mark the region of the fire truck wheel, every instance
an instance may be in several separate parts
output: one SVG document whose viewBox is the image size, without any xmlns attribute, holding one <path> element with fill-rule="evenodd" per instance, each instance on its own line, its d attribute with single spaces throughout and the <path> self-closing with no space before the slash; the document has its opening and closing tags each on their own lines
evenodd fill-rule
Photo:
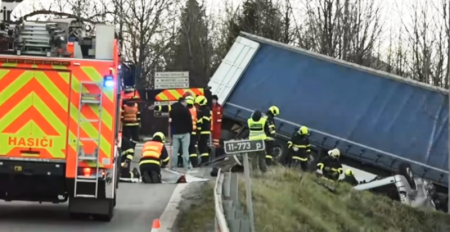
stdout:
<svg viewBox="0 0 450 232">
<path fill-rule="evenodd" d="M 112 200 L 109 200 L 108 209 L 106 214 L 99 214 L 93 215 L 94 220 L 100 221 L 109 222 L 112 220 L 114 211 L 114 199 L 110 199 Z"/>
<path fill-rule="evenodd" d="M 70 218 L 77 220 L 82 220 L 88 218 L 89 216 L 88 214 L 80 213 L 70 213 Z"/>
</svg>

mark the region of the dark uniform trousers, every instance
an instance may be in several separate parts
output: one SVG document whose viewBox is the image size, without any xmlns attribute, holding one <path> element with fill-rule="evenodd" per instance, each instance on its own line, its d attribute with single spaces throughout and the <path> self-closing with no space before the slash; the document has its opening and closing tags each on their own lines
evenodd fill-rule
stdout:
<svg viewBox="0 0 450 232">
<path fill-rule="evenodd" d="M 210 134 L 200 134 L 198 144 L 198 148 L 200 155 L 200 160 L 201 164 L 207 163 L 209 160 L 209 149 L 208 145 L 210 136 Z"/>
<path fill-rule="evenodd" d="M 144 163 L 146 164 L 141 164 L 139 167 L 143 182 L 146 183 L 160 183 L 162 182 L 161 177 L 161 166 L 156 164 L 150 163 Z"/>
<path fill-rule="evenodd" d="M 129 141 L 128 137 L 123 137 L 122 145 L 121 149 L 122 151 L 121 156 L 121 160 L 120 177 L 125 178 L 133 178 L 133 174 L 131 171 L 131 162 L 133 158 L 134 154 L 134 149 L 132 146 L 132 142 Z"/>
<path fill-rule="evenodd" d="M 198 138 L 197 134 L 191 134 L 190 140 L 189 151 L 189 159 L 193 167 L 198 167 L 198 160 L 197 143 Z M 182 159 L 179 159 L 179 162 L 182 161 Z"/>
<path fill-rule="evenodd" d="M 273 162 L 273 154 L 274 142 L 276 142 L 272 139 L 267 139 L 266 141 L 265 139 L 266 153 L 265 157 L 266 165 L 270 166 Z"/>
<path fill-rule="evenodd" d="M 124 137 L 131 138 L 133 141 L 133 149 L 135 148 L 137 140 L 138 142 L 139 140 L 139 125 L 128 126 L 124 125 L 122 130 L 123 136 Z"/>
</svg>

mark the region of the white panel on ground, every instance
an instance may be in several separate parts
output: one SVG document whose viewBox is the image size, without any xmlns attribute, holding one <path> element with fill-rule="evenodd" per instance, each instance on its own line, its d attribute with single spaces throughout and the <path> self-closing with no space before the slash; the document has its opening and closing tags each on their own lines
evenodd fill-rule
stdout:
<svg viewBox="0 0 450 232">
<path fill-rule="evenodd" d="M 239 36 L 234 43 L 230 50 L 227 54 L 209 82 L 208 84 L 211 88 L 212 93 L 218 96 L 220 104 L 224 105 L 224 103 L 228 98 L 234 88 L 253 57 L 256 53 L 260 45 L 259 43 L 253 41 Z"/>
</svg>

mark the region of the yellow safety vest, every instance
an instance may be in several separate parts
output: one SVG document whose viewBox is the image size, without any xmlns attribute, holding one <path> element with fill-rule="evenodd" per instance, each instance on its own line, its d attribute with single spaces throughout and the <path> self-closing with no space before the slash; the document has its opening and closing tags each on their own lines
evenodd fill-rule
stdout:
<svg viewBox="0 0 450 232">
<path fill-rule="evenodd" d="M 249 140 L 266 140 L 267 138 L 267 136 L 264 130 L 266 122 L 267 122 L 267 118 L 263 117 L 258 121 L 255 121 L 251 118 L 247 120 L 249 131 Z"/>
</svg>

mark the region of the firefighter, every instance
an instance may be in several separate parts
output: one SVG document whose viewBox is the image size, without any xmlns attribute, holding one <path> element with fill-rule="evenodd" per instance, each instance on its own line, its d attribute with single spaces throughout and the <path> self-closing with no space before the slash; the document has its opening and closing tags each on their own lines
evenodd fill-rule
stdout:
<svg viewBox="0 0 450 232">
<path fill-rule="evenodd" d="M 356 179 L 352 170 L 351 169 L 347 169 L 345 172 L 345 176 L 343 180 L 345 182 L 353 186 L 355 186 L 359 184 L 358 180 Z"/>
<path fill-rule="evenodd" d="M 140 117 L 140 112 L 138 106 L 138 104 L 134 102 L 127 102 L 122 106 L 121 117 L 123 128 L 122 127 L 123 136 L 127 138 L 131 138 L 132 143 L 134 148 L 136 144 L 139 140 Z"/>
<path fill-rule="evenodd" d="M 130 172 L 131 167 L 131 163 L 134 157 L 134 153 L 135 151 L 132 146 L 132 143 L 129 138 L 124 137 L 122 142 L 121 151 L 121 165 L 120 178 L 119 180 L 123 182 L 131 182 L 131 179 L 138 179 L 140 176 L 138 171 L 135 167 Z"/>
<path fill-rule="evenodd" d="M 267 122 L 267 117 L 263 117 L 262 113 L 258 110 L 255 110 L 252 115 L 247 121 L 247 125 L 249 130 L 249 140 L 253 141 L 258 140 L 264 140 L 267 144 L 267 137 L 270 136 L 270 131 L 269 126 Z M 259 167 L 260 171 L 265 172 L 267 171 L 266 160 L 265 162 L 266 151 L 258 151 L 251 154 L 252 166 L 253 170 L 255 170 Z"/>
<path fill-rule="evenodd" d="M 207 100 L 205 96 L 199 96 L 195 98 L 195 103 L 199 105 L 197 116 L 198 120 L 197 121 L 198 145 L 198 149 L 200 154 L 200 159 L 201 165 L 209 161 L 209 148 L 208 144 L 211 133 L 211 111 L 207 104 Z"/>
<path fill-rule="evenodd" d="M 266 114 L 267 120 L 267 121 L 270 131 L 270 136 L 267 137 L 266 145 L 266 149 L 267 153 L 266 156 L 266 160 L 267 166 L 271 164 L 273 160 L 274 149 L 274 144 L 276 133 L 276 127 L 274 118 L 280 114 L 279 108 L 276 106 L 270 106 Z"/>
<path fill-rule="evenodd" d="M 309 134 L 309 129 L 305 126 L 301 126 L 297 132 L 293 135 L 288 143 L 289 153 L 289 166 L 294 167 L 300 167 L 303 171 L 307 171 L 308 167 L 309 159 L 311 152 L 311 145 L 308 138 Z"/>
<path fill-rule="evenodd" d="M 341 164 L 339 160 L 340 154 L 340 150 L 336 148 L 329 151 L 328 152 L 328 156 L 323 157 L 319 162 L 317 165 L 317 169 L 322 171 L 322 174 L 325 178 L 336 181 L 339 180 L 340 175 L 343 173 L 343 169 Z"/>
<path fill-rule="evenodd" d="M 193 167 L 198 167 L 198 163 L 197 144 L 197 123 L 198 119 L 197 114 L 197 109 L 195 105 L 195 101 L 194 96 L 190 95 L 185 97 L 187 105 L 188 108 L 191 114 L 193 129 L 190 140 L 189 151 L 189 159 Z M 179 159 L 180 162 L 183 159 Z M 182 166 L 182 161 L 181 164 Z"/>
<path fill-rule="evenodd" d="M 213 127 L 212 136 L 213 144 L 216 149 L 220 147 L 221 129 L 222 120 L 223 110 L 222 106 L 218 103 L 218 96 L 213 94 L 212 99 L 212 103 Z"/>
<path fill-rule="evenodd" d="M 161 164 L 164 168 L 168 164 L 169 160 L 168 152 L 165 146 L 165 137 L 163 133 L 157 131 L 153 136 L 151 141 L 144 143 L 142 150 L 142 155 L 139 162 L 139 167 L 142 177 L 142 181 L 145 183 L 161 183 Z"/>
</svg>

